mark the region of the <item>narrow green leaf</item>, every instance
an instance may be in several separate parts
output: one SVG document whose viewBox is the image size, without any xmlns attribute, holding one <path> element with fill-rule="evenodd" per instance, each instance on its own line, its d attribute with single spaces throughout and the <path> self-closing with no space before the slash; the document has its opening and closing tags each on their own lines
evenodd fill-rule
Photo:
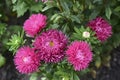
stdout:
<svg viewBox="0 0 120 80">
<path fill-rule="evenodd" d="M 5 57 L 3 57 L 0 53 L 0 67 L 1 67 L 5 64 L 6 60 Z"/>
<path fill-rule="evenodd" d="M 91 20 L 95 18 L 96 18 L 96 17 L 99 13 L 99 11 L 94 10 L 89 17 L 89 20 Z"/>
<path fill-rule="evenodd" d="M 45 7 L 44 7 L 42 11 L 43 12 L 55 6 L 49 5 Z"/>
<path fill-rule="evenodd" d="M 2 14 L 0 14 L 0 17 L 2 17 Z"/>
<path fill-rule="evenodd" d="M 73 74 L 74 79 L 72 80 L 80 80 L 80 79 L 76 73 Z"/>
<path fill-rule="evenodd" d="M 56 29 L 60 26 L 58 24 L 54 24 L 52 25 L 51 26 L 52 29 Z"/>
<path fill-rule="evenodd" d="M 17 2 L 17 0 L 12 0 L 12 2 L 13 4 Z"/>
<path fill-rule="evenodd" d="M 75 15 L 71 15 L 71 20 L 76 22 L 79 23 L 80 23 L 80 19 L 76 16 Z"/>
<path fill-rule="evenodd" d="M 119 12 L 120 10 L 120 6 L 117 6 L 114 10 L 114 11 Z"/>
<path fill-rule="evenodd" d="M 36 4 L 32 6 L 31 6 L 30 10 L 33 11 L 37 12 L 41 11 L 43 6 L 41 5 L 43 4 L 38 4 L 40 3 Z"/>
<path fill-rule="evenodd" d="M 110 8 L 111 7 L 106 7 L 105 12 L 107 18 L 110 19 L 112 12 Z"/>
<path fill-rule="evenodd" d="M 101 65 L 101 59 L 102 58 L 98 57 L 97 58 L 95 61 L 95 65 L 98 69 Z"/>
<path fill-rule="evenodd" d="M 74 26 L 74 30 L 78 33 L 80 33 L 79 29 L 75 27 Z"/>
<path fill-rule="evenodd" d="M 61 0 L 60 1 L 60 2 L 64 10 L 68 12 L 70 11 L 69 6 L 70 5 L 65 2 L 67 1 Z"/>
<path fill-rule="evenodd" d="M 42 12 L 43 12 L 51 8 L 56 7 L 56 3 L 54 2 L 48 1 L 47 0 L 46 5 L 43 9 Z"/>
<path fill-rule="evenodd" d="M 3 23 L 0 23 L 0 36 L 3 35 L 4 31 L 5 33 L 6 27 L 7 25 Z"/>
</svg>

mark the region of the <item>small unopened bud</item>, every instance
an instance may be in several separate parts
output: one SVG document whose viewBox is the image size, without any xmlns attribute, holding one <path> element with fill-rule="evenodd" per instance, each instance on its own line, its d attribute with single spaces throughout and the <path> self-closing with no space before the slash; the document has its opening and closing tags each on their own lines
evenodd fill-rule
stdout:
<svg viewBox="0 0 120 80">
<path fill-rule="evenodd" d="M 86 31 L 84 31 L 82 36 L 85 38 L 89 38 L 90 37 L 90 33 Z"/>
</svg>

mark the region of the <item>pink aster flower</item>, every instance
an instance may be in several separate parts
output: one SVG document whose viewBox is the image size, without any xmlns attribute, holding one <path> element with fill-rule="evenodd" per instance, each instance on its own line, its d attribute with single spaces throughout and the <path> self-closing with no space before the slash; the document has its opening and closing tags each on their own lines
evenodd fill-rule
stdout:
<svg viewBox="0 0 120 80">
<path fill-rule="evenodd" d="M 24 46 L 26 47 L 21 47 L 17 52 L 14 58 L 14 62 L 16 66 L 16 69 L 23 74 L 26 73 L 24 74 L 35 72 L 33 71 L 37 71 L 40 64 L 40 61 L 39 54 L 35 54 L 34 51 L 34 50 L 27 46 L 28 47 Z"/>
<path fill-rule="evenodd" d="M 55 30 L 51 29 L 53 30 L 49 30 L 45 32 L 44 32 L 40 35 L 37 36 L 34 43 L 33 44 L 35 48 L 36 49 L 37 49 L 39 54 L 40 54 L 42 60 L 44 60 L 46 62 L 54 62 L 55 63 L 61 60 L 62 58 L 63 60 L 64 55 L 64 51 L 67 45 L 68 39 L 67 38 L 61 31 Z"/>
<path fill-rule="evenodd" d="M 24 24 L 24 27 L 23 27 L 25 31 L 27 34 L 28 35 L 32 37 L 42 30 L 45 26 L 46 25 L 46 21 L 47 17 L 45 15 L 41 14 L 33 14 L 29 17 L 30 18 L 26 20 Z"/>
<path fill-rule="evenodd" d="M 66 51 L 68 62 L 71 63 L 76 71 L 79 71 L 84 69 L 87 68 L 92 59 L 92 53 L 90 47 L 88 43 L 83 41 L 74 41 L 76 42 L 72 42 L 70 46 L 69 46 L 67 51 Z"/>
<path fill-rule="evenodd" d="M 89 22 L 88 25 L 92 30 L 96 32 L 96 35 L 98 39 L 102 42 L 106 40 L 111 36 L 112 32 L 112 28 L 110 24 L 105 20 L 101 17 L 99 17 Z"/>
</svg>

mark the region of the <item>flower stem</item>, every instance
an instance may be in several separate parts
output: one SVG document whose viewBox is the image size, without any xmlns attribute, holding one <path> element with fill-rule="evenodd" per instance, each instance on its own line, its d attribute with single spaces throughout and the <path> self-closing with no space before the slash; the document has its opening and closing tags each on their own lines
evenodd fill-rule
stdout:
<svg viewBox="0 0 120 80">
<path fill-rule="evenodd" d="M 77 2 L 75 1 L 77 0 L 73 0 L 73 3 Z"/>
<path fill-rule="evenodd" d="M 63 9 L 61 5 L 60 0 L 56 0 L 58 1 L 58 5 L 61 12 L 63 12 Z"/>
<path fill-rule="evenodd" d="M 23 38 L 24 34 L 24 30 L 22 30 L 21 34 L 21 38 Z"/>
</svg>

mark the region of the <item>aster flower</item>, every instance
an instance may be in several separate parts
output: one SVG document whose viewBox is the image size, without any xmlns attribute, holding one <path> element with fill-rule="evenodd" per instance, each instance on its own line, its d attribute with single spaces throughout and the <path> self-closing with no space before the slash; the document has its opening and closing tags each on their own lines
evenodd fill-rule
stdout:
<svg viewBox="0 0 120 80">
<path fill-rule="evenodd" d="M 92 30 L 96 32 L 96 35 L 98 39 L 102 42 L 106 40 L 111 36 L 112 32 L 112 28 L 110 24 L 105 20 L 101 17 L 99 17 L 89 22 L 88 25 Z"/>
<path fill-rule="evenodd" d="M 71 63 L 76 71 L 79 71 L 84 69 L 87 68 L 92 59 L 92 53 L 90 47 L 88 43 L 83 41 L 76 41 L 72 42 L 70 46 L 69 45 L 67 52 L 66 50 L 67 58 L 68 62 Z"/>
<path fill-rule="evenodd" d="M 45 26 L 46 25 L 46 21 L 47 17 L 45 15 L 41 14 L 33 14 L 29 17 L 30 18 L 26 20 L 24 24 L 24 27 L 23 27 L 25 31 L 27 34 L 28 35 L 32 37 L 42 30 Z"/>
<path fill-rule="evenodd" d="M 55 63 L 61 60 L 62 58 L 63 60 L 64 55 L 64 51 L 67 45 L 67 43 L 68 41 L 66 36 L 60 31 L 52 29 L 53 30 L 49 30 L 45 32 L 44 32 L 40 35 L 37 36 L 34 43 L 33 44 L 35 48 L 36 49 L 37 49 L 39 54 L 40 54 L 42 60 L 44 60 L 46 62 L 54 62 Z"/>
<path fill-rule="evenodd" d="M 19 48 L 14 58 L 14 62 L 16 66 L 16 69 L 20 72 L 24 74 L 25 72 L 25 74 L 30 73 L 31 73 L 37 70 L 40 64 L 40 61 L 39 54 L 35 54 L 34 50 L 27 46 L 23 46 L 25 47 L 21 47 L 20 50 Z"/>
</svg>

